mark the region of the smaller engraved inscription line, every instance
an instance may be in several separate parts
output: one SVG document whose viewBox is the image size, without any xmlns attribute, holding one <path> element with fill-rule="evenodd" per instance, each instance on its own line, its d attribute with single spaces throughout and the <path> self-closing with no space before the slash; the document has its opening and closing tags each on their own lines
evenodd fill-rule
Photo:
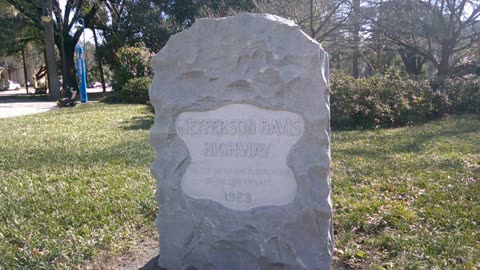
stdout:
<svg viewBox="0 0 480 270">
<path fill-rule="evenodd" d="M 188 172 L 200 176 L 220 176 L 218 175 L 225 176 L 264 176 L 268 177 L 275 176 L 292 176 L 291 170 L 287 169 L 278 169 L 256 168 L 212 168 L 197 167 L 193 168 L 189 168 Z"/>
</svg>

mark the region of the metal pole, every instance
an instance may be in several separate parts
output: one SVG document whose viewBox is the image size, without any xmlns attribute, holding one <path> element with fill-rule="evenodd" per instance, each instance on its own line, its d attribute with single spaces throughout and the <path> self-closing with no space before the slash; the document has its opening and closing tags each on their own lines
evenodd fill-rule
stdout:
<svg viewBox="0 0 480 270">
<path fill-rule="evenodd" d="M 77 45 L 76 49 L 78 56 L 77 63 L 77 67 L 78 75 L 80 83 L 80 99 L 81 103 L 87 103 L 88 101 L 87 88 L 86 80 L 85 65 L 83 54 L 84 52 L 82 47 L 78 45 Z"/>
<path fill-rule="evenodd" d="M 21 50 L 22 56 L 23 66 L 24 72 L 24 76 L 26 91 L 27 96 L 29 93 L 28 84 L 27 71 L 25 57 L 24 51 L 24 47 L 23 46 Z"/>
<path fill-rule="evenodd" d="M 76 46 L 77 56 L 78 54 L 77 63 L 77 70 L 80 83 L 79 87 L 80 95 L 80 102 L 83 103 L 87 103 L 88 101 L 87 85 L 86 70 L 85 63 L 84 52 L 86 48 L 85 29 L 85 23 L 83 18 L 78 18 L 77 23 L 81 22 L 82 26 L 83 36 L 83 48 L 79 45 Z"/>
<path fill-rule="evenodd" d="M 86 49 L 86 43 L 85 32 L 86 28 L 85 27 L 85 23 L 83 18 L 79 18 L 78 21 L 81 21 L 82 25 L 83 37 L 83 53 L 85 53 Z M 85 57 L 83 57 L 83 62 L 85 74 L 85 84 L 87 84 L 86 69 L 86 64 Z"/>
</svg>

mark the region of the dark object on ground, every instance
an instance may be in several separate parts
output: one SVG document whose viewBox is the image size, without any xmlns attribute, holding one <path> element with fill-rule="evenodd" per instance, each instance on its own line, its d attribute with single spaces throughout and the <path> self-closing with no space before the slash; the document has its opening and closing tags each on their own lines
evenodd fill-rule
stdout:
<svg viewBox="0 0 480 270">
<path fill-rule="evenodd" d="M 47 93 L 47 87 L 38 87 L 40 88 L 35 88 L 34 96 L 35 95 L 46 95 Z"/>
<path fill-rule="evenodd" d="M 61 99 L 57 101 L 57 105 L 60 107 L 74 107 L 76 106 L 76 102 L 75 98 L 76 98 L 77 91 L 75 91 L 71 88 L 69 88 L 66 94 L 65 93 L 66 97 Z"/>
</svg>

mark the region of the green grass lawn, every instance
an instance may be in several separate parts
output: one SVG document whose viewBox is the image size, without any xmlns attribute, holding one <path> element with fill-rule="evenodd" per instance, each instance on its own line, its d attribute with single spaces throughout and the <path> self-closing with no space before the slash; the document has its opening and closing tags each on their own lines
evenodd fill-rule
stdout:
<svg viewBox="0 0 480 270">
<path fill-rule="evenodd" d="M 77 267 L 103 249 L 119 254 L 130 248 L 136 241 L 135 231 L 145 228 L 152 228 L 155 217 L 154 181 L 148 170 L 154 156 L 148 142 L 148 132 L 154 118 L 146 106 L 89 104 L 70 109 L 56 110 L 41 114 L 0 120 L 0 269 L 68 269 Z M 480 269 L 480 115 L 468 115 L 448 118 L 419 126 L 386 130 L 333 132 L 332 145 L 336 245 L 335 262 L 337 268 L 356 269 Z"/>
<path fill-rule="evenodd" d="M 332 142 L 333 176 L 333 190 L 335 206 L 335 215 L 336 253 L 337 265 L 350 269 L 480 269 L 480 115 L 450 117 L 419 126 L 395 129 L 367 131 L 334 132 Z"/>
<path fill-rule="evenodd" d="M 148 169 L 154 157 L 153 152 L 148 143 L 149 128 L 154 118 L 146 106 L 89 104 L 70 109 L 56 110 L 41 114 L 15 118 L 0 119 L 0 269 L 53 269 L 72 268 L 91 258 L 99 249 L 107 249 L 120 253 L 135 242 L 133 232 L 143 226 L 153 227 L 156 209 L 154 194 L 154 181 Z"/>
</svg>

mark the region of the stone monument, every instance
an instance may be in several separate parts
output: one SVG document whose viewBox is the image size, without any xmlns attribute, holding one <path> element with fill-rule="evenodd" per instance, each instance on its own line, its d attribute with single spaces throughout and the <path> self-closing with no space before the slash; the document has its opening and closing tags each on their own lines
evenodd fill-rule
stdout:
<svg viewBox="0 0 480 270">
<path fill-rule="evenodd" d="M 183 270 L 330 269 L 333 253 L 332 206 L 331 198 L 328 57 L 319 44 L 304 33 L 291 21 L 267 14 L 244 14 L 235 17 L 197 20 L 191 28 L 171 37 L 165 47 L 152 60 L 155 75 L 150 91 L 150 99 L 155 108 L 155 123 L 151 131 L 151 142 L 157 154 L 151 169 L 157 180 L 157 193 L 159 211 L 156 223 L 160 237 L 159 266 L 169 270 Z"/>
</svg>

